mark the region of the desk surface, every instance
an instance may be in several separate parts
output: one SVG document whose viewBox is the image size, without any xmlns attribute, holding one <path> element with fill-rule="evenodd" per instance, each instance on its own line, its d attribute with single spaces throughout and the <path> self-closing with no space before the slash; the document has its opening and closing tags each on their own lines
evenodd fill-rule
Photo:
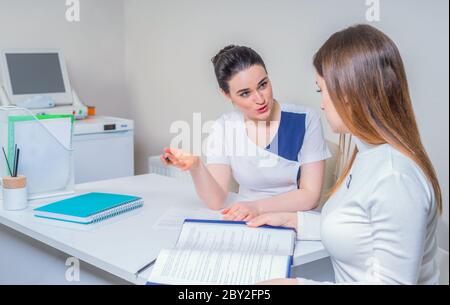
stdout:
<svg viewBox="0 0 450 305">
<path fill-rule="evenodd" d="M 24 211 L 6 211 L 0 208 L 0 223 L 77 258 L 133 283 L 144 284 L 149 275 L 150 268 L 138 275 L 137 271 L 148 263 L 156 258 L 161 248 L 174 246 L 179 230 L 156 228 L 155 223 L 171 208 L 194 209 L 203 207 L 196 194 L 192 184 L 168 177 L 152 174 L 93 182 L 76 185 L 76 194 L 96 191 L 129 194 L 144 197 L 144 204 L 143 208 L 112 218 L 94 225 L 84 226 L 48 220 L 40 220 L 33 216 L 32 209 L 37 207 L 61 199 L 56 197 L 30 201 L 30 206 Z M 308 263 L 329 256 L 320 241 L 298 241 L 294 255 L 294 266 Z M 238 197 L 231 193 L 228 201 L 233 202 Z"/>
</svg>

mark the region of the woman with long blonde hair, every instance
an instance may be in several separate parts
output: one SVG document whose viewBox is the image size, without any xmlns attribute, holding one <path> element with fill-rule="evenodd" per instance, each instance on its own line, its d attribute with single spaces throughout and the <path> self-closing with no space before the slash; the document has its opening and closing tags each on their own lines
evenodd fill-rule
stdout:
<svg viewBox="0 0 450 305">
<path fill-rule="evenodd" d="M 357 25 L 333 34 L 314 56 L 317 84 L 322 95 L 321 107 L 333 131 L 340 134 L 352 134 L 356 147 L 346 167 L 334 187 L 320 214 L 312 212 L 284 213 L 272 213 L 259 216 L 248 223 L 251 227 L 265 224 L 295 227 L 299 238 L 321 239 L 330 255 L 334 270 L 336 283 L 434 284 L 438 282 L 439 273 L 436 262 L 437 241 L 435 235 L 438 215 L 442 210 L 441 190 L 433 167 L 421 141 L 411 102 L 405 70 L 400 54 L 394 42 L 382 32 L 368 25 Z M 301 278 L 274 280 L 266 283 L 293 284 L 316 284 L 321 283 Z"/>
</svg>

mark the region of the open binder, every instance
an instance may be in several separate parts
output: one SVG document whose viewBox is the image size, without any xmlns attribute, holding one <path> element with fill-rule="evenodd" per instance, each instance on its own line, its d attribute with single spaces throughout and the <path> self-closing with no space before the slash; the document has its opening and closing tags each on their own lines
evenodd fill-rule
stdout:
<svg viewBox="0 0 450 305">
<path fill-rule="evenodd" d="M 146 285 L 164 284 L 175 285 L 247 285 L 271 279 L 290 277 L 290 271 L 292 264 L 295 247 L 295 232 L 292 228 L 265 226 L 254 228 L 248 227 L 245 222 L 239 221 L 207 220 L 201 219 L 186 219 L 183 225 L 177 242 L 174 247 L 162 249 L 157 258 L 151 274 Z"/>
<path fill-rule="evenodd" d="M 74 165 L 72 144 L 73 124 L 73 115 L 35 115 L 27 109 L 12 106 L 0 107 L 0 145 L 4 147 L 8 155 L 8 159 L 12 160 L 15 143 L 20 149 L 20 160 L 18 173 L 27 177 L 27 187 L 29 200 L 70 194 L 74 192 Z M 2 177 L 9 175 L 5 159 L 0 158 L 0 173 Z M 0 191 L 0 200 L 2 195 Z"/>
</svg>

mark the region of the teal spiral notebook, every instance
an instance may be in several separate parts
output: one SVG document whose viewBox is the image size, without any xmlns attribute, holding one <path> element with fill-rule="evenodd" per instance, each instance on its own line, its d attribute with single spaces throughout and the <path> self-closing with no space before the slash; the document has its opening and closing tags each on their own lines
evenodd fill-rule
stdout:
<svg viewBox="0 0 450 305">
<path fill-rule="evenodd" d="M 34 209 L 34 216 L 38 217 L 82 224 L 88 224 L 98 222 L 103 220 L 135 209 L 143 206 L 143 201 L 141 197 L 127 195 L 103 193 L 92 192 L 62 200 Z"/>
</svg>

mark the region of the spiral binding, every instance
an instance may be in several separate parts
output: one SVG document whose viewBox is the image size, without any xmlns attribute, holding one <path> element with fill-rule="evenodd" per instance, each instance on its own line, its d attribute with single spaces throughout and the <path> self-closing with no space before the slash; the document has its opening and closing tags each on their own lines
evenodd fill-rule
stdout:
<svg viewBox="0 0 450 305">
<path fill-rule="evenodd" d="M 143 206 L 143 200 L 137 200 L 135 201 L 129 202 L 114 208 L 105 211 L 95 215 L 92 219 L 91 223 L 95 223 L 104 220 L 118 215 L 141 207 Z"/>
</svg>

